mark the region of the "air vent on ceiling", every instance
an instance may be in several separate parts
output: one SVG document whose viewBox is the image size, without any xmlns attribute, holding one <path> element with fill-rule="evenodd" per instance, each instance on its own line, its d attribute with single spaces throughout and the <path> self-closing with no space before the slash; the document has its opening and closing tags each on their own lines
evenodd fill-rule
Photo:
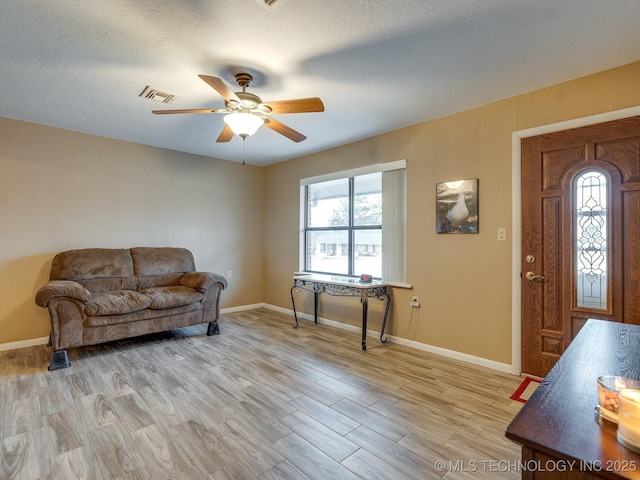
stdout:
<svg viewBox="0 0 640 480">
<path fill-rule="evenodd" d="M 171 103 L 181 95 L 171 93 L 164 91 L 158 89 L 153 87 L 147 86 L 140 94 L 139 96 L 145 98 L 157 101 L 164 103 Z"/>
<path fill-rule="evenodd" d="M 256 0 L 258 3 L 270 10 L 276 9 L 277 8 L 281 6 L 282 4 L 287 3 L 288 0 Z"/>
</svg>

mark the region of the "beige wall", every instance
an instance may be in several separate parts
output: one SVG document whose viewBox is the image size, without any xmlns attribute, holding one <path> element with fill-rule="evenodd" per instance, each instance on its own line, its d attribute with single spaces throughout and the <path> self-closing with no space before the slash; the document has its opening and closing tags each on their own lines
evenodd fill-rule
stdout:
<svg viewBox="0 0 640 480">
<path fill-rule="evenodd" d="M 233 275 L 222 297 L 222 307 L 250 304 L 262 302 L 263 169 L 230 162 L 107 139 L 49 127 L 0 118 L 0 345 L 49 336 L 48 312 L 34 304 L 35 291 L 47 281 L 53 254 L 66 249 L 92 247 L 177 246 L 188 248 L 193 252 L 198 269 Z"/>
<path fill-rule="evenodd" d="M 389 332 L 414 341 L 506 364 L 511 364 L 512 317 L 511 313 L 512 231 L 512 132 L 558 122 L 640 105 L 640 62 L 378 136 L 356 143 L 268 167 L 266 171 L 265 264 L 265 302 L 290 309 L 289 291 L 292 273 L 298 269 L 299 195 L 299 179 L 365 165 L 407 158 L 408 198 L 408 260 L 407 283 L 414 285 L 412 290 L 394 289 L 395 302 Z M 435 230 L 435 185 L 439 182 L 479 177 L 479 235 L 436 235 Z M 321 305 L 321 315 L 332 320 L 357 324 L 359 304 L 352 300 L 325 298 Z M 312 313 L 311 296 L 302 292 L 297 294 L 305 312 Z M 412 295 L 420 296 L 422 307 L 414 312 L 411 322 L 409 300 Z M 508 242 L 497 242 L 498 227 L 507 227 Z M 373 315 L 373 327 L 379 326 L 380 307 Z"/>
<path fill-rule="evenodd" d="M 408 163 L 408 283 L 414 284 L 412 290 L 396 289 L 389 333 L 419 342 L 506 364 L 511 363 L 511 259 L 512 219 L 511 170 L 512 132 L 538 126 L 640 105 L 640 62 L 393 132 L 324 152 L 261 168 L 154 148 L 0 118 L 0 344 L 45 337 L 49 328 L 47 312 L 32 303 L 36 290 L 46 282 L 53 254 L 69 248 L 171 245 L 192 249 L 199 269 L 234 274 L 221 306 L 228 307 L 264 302 L 289 309 L 291 274 L 298 269 L 299 178 L 406 158 Z M 480 180 L 480 233 L 476 235 L 435 235 L 435 183 L 477 176 Z M 353 298 L 322 302 L 321 316 L 358 325 L 360 305 Z M 383 302 L 372 302 L 371 328 L 379 328 Z M 422 305 L 410 321 L 409 297 L 419 295 Z M 308 314 L 312 311 L 311 298 L 300 292 L 298 302 Z M 508 228 L 508 242 L 496 241 L 498 227 Z"/>
</svg>

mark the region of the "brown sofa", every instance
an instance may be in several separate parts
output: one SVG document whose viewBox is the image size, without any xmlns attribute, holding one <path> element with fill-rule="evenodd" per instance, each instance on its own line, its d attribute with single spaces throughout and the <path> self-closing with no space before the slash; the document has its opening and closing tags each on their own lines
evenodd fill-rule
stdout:
<svg viewBox="0 0 640 480">
<path fill-rule="evenodd" d="M 227 285 L 225 278 L 215 273 L 196 272 L 193 254 L 185 248 L 155 247 L 139 247 L 128 249 L 104 249 L 96 248 L 71 250 L 59 253 L 53 259 L 49 282 L 37 292 L 35 300 L 37 305 L 48 309 L 51 320 L 50 344 L 54 348 L 49 370 L 70 367 L 66 348 L 90 345 L 202 323 L 208 323 L 207 335 L 219 334 L 219 303 L 221 292 Z"/>
</svg>

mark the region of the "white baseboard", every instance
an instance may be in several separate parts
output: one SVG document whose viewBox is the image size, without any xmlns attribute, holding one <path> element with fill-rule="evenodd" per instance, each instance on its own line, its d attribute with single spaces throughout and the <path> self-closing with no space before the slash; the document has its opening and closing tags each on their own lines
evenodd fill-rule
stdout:
<svg viewBox="0 0 640 480">
<path fill-rule="evenodd" d="M 318 317 L 318 324 L 324 324 L 345 330 L 356 332 L 361 332 L 361 327 L 350 325 L 339 322 L 321 317 Z M 263 304 L 262 307 L 292 316 L 294 316 L 293 310 L 275 306 L 268 304 Z M 298 319 L 304 319 L 313 322 L 314 318 L 313 315 L 300 312 L 297 312 Z M 367 336 L 379 337 L 379 333 L 367 329 Z"/>
<path fill-rule="evenodd" d="M 255 309 L 264 307 L 266 305 L 262 303 L 257 303 L 259 304 L 253 304 L 233 307 L 225 308 L 221 309 L 220 312 L 222 314 L 230 313 Z"/>
<path fill-rule="evenodd" d="M 511 365 L 502 363 L 476 356 L 471 355 L 464 353 L 414 341 L 398 337 L 389 336 L 389 340 L 393 342 L 445 357 L 461 361 L 467 363 L 474 364 L 488 368 L 506 373 L 513 373 Z"/>
<path fill-rule="evenodd" d="M 388 341 L 404 345 L 434 354 L 468 363 L 474 364 L 502 372 L 507 373 L 513 373 L 511 365 L 451 350 L 398 337 L 387 335 Z M 360 332 L 360 327 L 349 325 L 339 322 L 319 317 L 318 323 L 325 324 L 349 331 Z M 275 306 L 268 304 L 261 304 L 262 307 L 293 316 L 293 310 Z M 314 321 L 313 315 L 298 312 L 297 315 L 299 319 Z M 379 332 L 368 330 L 367 336 L 379 338 Z"/>
<path fill-rule="evenodd" d="M 475 364 L 481 366 L 506 373 L 513 373 L 511 365 L 502 363 L 463 353 L 390 335 L 387 335 L 388 341 L 404 345 L 441 356 L 458 360 L 467 363 Z M 261 308 L 265 308 L 279 312 L 288 315 L 293 316 L 293 310 L 264 303 L 258 303 L 221 309 L 219 313 L 224 314 Z M 22 341 L 0 344 L 0 351 L 13 350 L 37 345 L 48 344 L 49 337 L 42 337 Z M 319 317 L 317 322 L 345 330 L 355 332 L 361 332 L 360 327 L 346 324 L 325 318 Z M 297 314 L 298 318 L 310 321 L 314 320 L 313 315 L 299 312 Z M 379 332 L 367 330 L 367 336 L 379 338 Z"/>
<path fill-rule="evenodd" d="M 43 337 L 14 342 L 0 344 L 0 351 L 14 350 L 34 346 L 40 345 L 47 344 L 49 340 L 49 336 Z"/>
</svg>

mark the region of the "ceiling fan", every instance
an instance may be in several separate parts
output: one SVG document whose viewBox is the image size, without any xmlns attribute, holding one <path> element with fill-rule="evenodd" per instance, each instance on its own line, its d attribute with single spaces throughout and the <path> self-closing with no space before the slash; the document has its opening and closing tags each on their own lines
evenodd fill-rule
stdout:
<svg viewBox="0 0 640 480">
<path fill-rule="evenodd" d="M 198 76 L 220 94 L 225 100 L 225 108 L 217 109 L 153 110 L 153 114 L 217 113 L 227 114 L 224 119 L 226 125 L 215 142 L 229 142 L 236 133 L 244 139 L 256 132 L 259 127 L 263 125 L 295 142 L 300 142 L 306 139 L 306 136 L 269 116 L 273 114 L 282 114 L 320 112 L 324 111 L 324 106 L 320 98 L 316 97 L 272 102 L 263 102 L 260 97 L 245 90 L 253 81 L 252 75 L 245 73 L 239 73 L 235 75 L 236 83 L 242 88 L 242 92 L 233 92 L 221 78 L 204 75 Z"/>
</svg>

